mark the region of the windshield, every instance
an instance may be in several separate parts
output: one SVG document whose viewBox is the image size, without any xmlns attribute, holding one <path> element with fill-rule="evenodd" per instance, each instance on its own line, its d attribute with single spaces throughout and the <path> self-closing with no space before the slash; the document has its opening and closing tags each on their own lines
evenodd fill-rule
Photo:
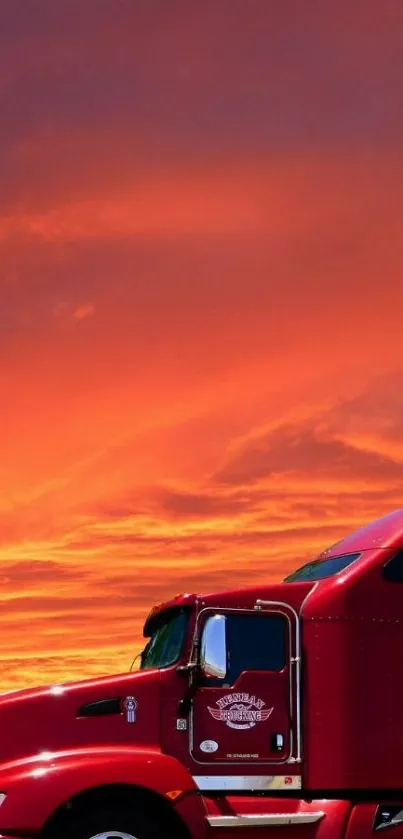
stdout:
<svg viewBox="0 0 403 839">
<path fill-rule="evenodd" d="M 178 660 L 181 653 L 185 637 L 188 615 L 186 611 L 182 610 L 173 614 L 156 628 L 145 648 L 141 656 L 141 662 L 140 669 L 160 668 L 169 666 L 173 664 Z"/>
<path fill-rule="evenodd" d="M 306 564 L 285 578 L 283 582 L 308 581 L 315 581 L 330 577 L 342 571 L 360 557 L 360 553 L 352 553 L 326 559 L 313 561 Z"/>
</svg>

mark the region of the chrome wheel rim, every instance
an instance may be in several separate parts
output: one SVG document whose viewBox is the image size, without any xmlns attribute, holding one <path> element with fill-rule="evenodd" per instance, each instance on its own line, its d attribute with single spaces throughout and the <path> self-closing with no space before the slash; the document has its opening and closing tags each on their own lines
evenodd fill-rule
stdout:
<svg viewBox="0 0 403 839">
<path fill-rule="evenodd" d="M 129 834 L 125 832 L 119 831 L 112 831 L 108 830 L 110 831 L 105 831 L 97 834 L 89 838 L 92 839 L 138 839 L 133 834 Z"/>
</svg>

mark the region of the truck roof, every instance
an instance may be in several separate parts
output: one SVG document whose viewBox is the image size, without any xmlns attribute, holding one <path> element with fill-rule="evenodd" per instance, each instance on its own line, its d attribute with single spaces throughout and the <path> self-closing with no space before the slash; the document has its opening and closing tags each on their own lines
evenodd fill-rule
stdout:
<svg viewBox="0 0 403 839">
<path fill-rule="evenodd" d="M 253 586 L 205 593 L 181 594 L 154 607 L 149 614 L 144 625 L 144 636 L 149 636 L 158 622 L 159 615 L 168 611 L 193 606 L 197 601 L 201 607 L 238 604 L 241 595 L 243 608 L 252 608 L 258 599 L 284 600 L 284 583 L 257 584 Z M 323 551 L 312 559 L 318 561 L 348 554 L 361 554 L 366 551 L 375 551 L 383 549 L 403 549 L 403 509 L 398 509 L 359 528 Z M 299 608 L 308 592 L 312 589 L 313 583 L 306 580 L 302 582 L 287 583 L 287 602 L 295 608 Z"/>
<path fill-rule="evenodd" d="M 154 632 L 159 620 L 160 614 L 165 616 L 168 612 L 187 607 L 193 607 L 197 601 L 200 608 L 238 607 L 242 601 L 242 608 L 249 609 L 254 608 L 258 600 L 275 600 L 279 602 L 284 600 L 284 586 L 282 582 L 270 584 L 258 584 L 253 586 L 215 591 L 203 594 L 180 594 L 169 600 L 159 604 L 152 609 L 145 622 L 143 632 L 144 637 L 148 637 Z M 314 584 L 310 582 L 288 584 L 286 602 L 292 607 L 299 609 L 305 597 L 312 588 Z"/>
<path fill-rule="evenodd" d="M 384 548 L 399 548 L 403 547 L 403 509 L 398 509 L 361 527 L 340 540 L 325 550 L 319 555 L 318 559 L 322 559 L 346 553 L 368 550 L 374 550 Z"/>
</svg>

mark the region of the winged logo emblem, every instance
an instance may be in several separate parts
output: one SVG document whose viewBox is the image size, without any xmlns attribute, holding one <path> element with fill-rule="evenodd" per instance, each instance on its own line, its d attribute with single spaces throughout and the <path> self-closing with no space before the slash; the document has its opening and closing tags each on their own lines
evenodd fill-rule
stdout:
<svg viewBox="0 0 403 839">
<path fill-rule="evenodd" d="M 223 722 L 230 728 L 239 729 L 246 729 L 254 727 L 257 723 L 267 721 L 273 712 L 274 708 L 264 707 L 266 703 L 262 700 L 252 695 L 245 693 L 241 694 L 229 694 L 219 699 L 216 708 L 208 706 L 208 710 L 210 714 L 215 720 Z"/>
</svg>

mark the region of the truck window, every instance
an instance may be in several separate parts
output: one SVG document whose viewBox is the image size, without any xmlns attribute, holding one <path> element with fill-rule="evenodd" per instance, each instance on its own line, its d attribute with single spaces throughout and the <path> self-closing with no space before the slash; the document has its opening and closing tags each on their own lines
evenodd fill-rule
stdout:
<svg viewBox="0 0 403 839">
<path fill-rule="evenodd" d="M 280 615 L 237 615 L 229 614 L 226 623 L 227 645 L 227 679 L 232 685 L 244 670 L 268 671 L 279 671 L 286 665 L 286 619 Z"/>
<path fill-rule="evenodd" d="M 226 685 L 234 685 L 241 673 L 245 671 L 279 671 L 283 669 L 287 661 L 286 649 L 287 637 L 287 621 L 284 616 L 276 614 L 233 614 L 226 614 L 227 671 L 224 681 Z M 210 678 L 202 681 L 205 686 L 219 686 L 223 685 L 223 680 Z"/>
<path fill-rule="evenodd" d="M 145 648 L 142 653 L 140 669 L 161 668 L 169 666 L 173 664 L 179 659 L 183 646 L 186 632 L 188 617 L 188 612 L 184 610 L 172 614 L 160 623 L 156 628 Z"/>
<path fill-rule="evenodd" d="M 403 552 L 400 552 L 387 562 L 383 568 L 382 573 L 384 579 L 390 582 L 396 582 L 403 583 Z"/>
<path fill-rule="evenodd" d="M 284 583 L 291 582 L 316 581 L 336 575 L 346 568 L 360 557 L 361 553 L 351 553 L 325 559 L 312 561 L 306 564 L 298 569 L 283 580 Z"/>
</svg>

